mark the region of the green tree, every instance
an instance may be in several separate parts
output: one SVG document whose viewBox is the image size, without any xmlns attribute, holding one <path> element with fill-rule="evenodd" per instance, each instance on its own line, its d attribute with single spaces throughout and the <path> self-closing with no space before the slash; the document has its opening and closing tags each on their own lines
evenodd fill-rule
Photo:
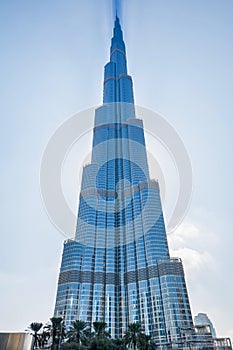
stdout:
<svg viewBox="0 0 233 350">
<path fill-rule="evenodd" d="M 104 321 L 95 321 L 97 322 L 93 322 L 94 333 L 94 337 L 99 338 L 110 338 L 110 334 L 106 331 L 107 325 Z"/>
<path fill-rule="evenodd" d="M 88 348 L 90 350 L 115 350 L 115 349 L 114 345 L 110 339 L 101 337 L 96 337 L 92 339 Z"/>
<path fill-rule="evenodd" d="M 142 336 L 142 332 L 141 325 L 138 323 L 133 323 L 128 325 L 128 329 L 124 337 L 124 341 L 126 345 L 132 346 L 134 350 L 136 350 L 140 345 L 140 339 Z"/>
<path fill-rule="evenodd" d="M 127 350 L 126 346 L 123 339 L 117 338 L 116 339 L 112 339 L 113 349 L 116 350 Z"/>
<path fill-rule="evenodd" d="M 150 350 L 150 342 L 151 336 L 149 335 L 147 335 L 143 333 L 142 332 L 138 338 L 138 348 L 141 350 Z"/>
<path fill-rule="evenodd" d="M 93 323 L 94 332 L 92 334 L 92 338 L 89 345 L 88 349 L 93 350 L 113 350 L 114 348 L 114 346 L 112 342 L 109 338 L 110 338 L 110 334 L 106 331 L 107 325 L 104 321 L 97 321 Z"/>
<path fill-rule="evenodd" d="M 38 334 L 38 339 L 39 345 L 40 347 L 44 347 L 44 345 L 48 343 L 48 341 L 50 338 L 50 333 L 47 329 L 46 326 L 45 326 L 42 331 L 42 333 Z"/>
<path fill-rule="evenodd" d="M 75 342 L 66 342 L 62 344 L 61 349 L 64 350 L 81 350 L 88 349 L 82 345 L 79 344 Z"/>
<path fill-rule="evenodd" d="M 70 342 L 75 342 L 79 344 L 86 344 L 88 337 L 88 328 L 87 330 L 88 325 L 87 323 L 81 320 L 77 320 L 72 323 L 72 326 L 70 330 L 67 335 Z"/>
<path fill-rule="evenodd" d="M 155 341 L 151 340 L 150 339 L 149 350 L 156 350 L 157 349 L 157 345 L 156 345 Z"/>
<path fill-rule="evenodd" d="M 34 322 L 30 324 L 29 328 L 33 333 L 34 339 L 35 337 L 34 348 L 37 347 L 38 347 L 39 344 L 38 339 L 38 333 L 41 328 L 42 328 L 43 324 L 38 322 Z"/>
<path fill-rule="evenodd" d="M 49 319 L 51 320 L 49 321 L 52 322 L 44 327 L 45 328 L 49 331 L 50 331 L 52 338 L 52 344 L 51 349 L 53 350 L 58 348 L 61 341 L 65 336 L 65 328 L 63 324 L 63 319 L 60 317 L 53 317 Z"/>
</svg>

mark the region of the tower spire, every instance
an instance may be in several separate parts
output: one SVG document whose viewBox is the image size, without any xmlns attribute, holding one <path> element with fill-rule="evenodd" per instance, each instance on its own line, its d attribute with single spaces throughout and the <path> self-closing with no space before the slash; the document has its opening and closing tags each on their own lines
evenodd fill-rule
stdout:
<svg viewBox="0 0 233 350">
<path fill-rule="evenodd" d="M 106 103 L 123 102 L 128 103 L 133 105 L 134 102 L 132 78 L 128 75 L 127 70 L 127 65 L 126 50 L 121 27 L 120 20 L 117 12 L 116 14 L 113 31 L 113 36 L 111 41 L 110 56 L 110 61 L 105 65 L 104 84 L 104 91 L 103 102 Z M 134 115 L 134 109 L 132 105 L 132 118 Z M 115 9 L 117 10 L 120 8 L 116 6 Z"/>
<path fill-rule="evenodd" d="M 119 20 L 120 16 L 120 6 L 121 8 L 120 0 L 113 0 L 113 11 L 115 18 L 118 18 Z"/>
</svg>

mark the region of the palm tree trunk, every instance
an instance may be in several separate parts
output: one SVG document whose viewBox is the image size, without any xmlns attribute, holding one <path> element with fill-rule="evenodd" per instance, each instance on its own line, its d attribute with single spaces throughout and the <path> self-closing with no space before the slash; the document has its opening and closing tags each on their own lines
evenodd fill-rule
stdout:
<svg viewBox="0 0 233 350">
<path fill-rule="evenodd" d="M 52 335 L 52 345 L 51 349 L 54 350 L 55 348 L 55 339 L 56 335 L 54 331 Z"/>
<path fill-rule="evenodd" d="M 37 333 L 36 331 L 34 335 L 35 339 L 34 348 L 37 347 L 38 341 L 37 337 L 38 339 L 37 334 Z"/>
</svg>

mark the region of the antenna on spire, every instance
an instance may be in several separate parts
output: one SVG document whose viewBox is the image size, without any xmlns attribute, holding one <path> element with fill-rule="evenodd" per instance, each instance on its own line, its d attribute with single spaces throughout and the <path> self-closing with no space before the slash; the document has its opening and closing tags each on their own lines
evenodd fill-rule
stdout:
<svg viewBox="0 0 233 350">
<path fill-rule="evenodd" d="M 120 18 L 121 2 L 120 0 L 113 0 L 113 9 L 114 17 L 116 18 Z"/>
</svg>

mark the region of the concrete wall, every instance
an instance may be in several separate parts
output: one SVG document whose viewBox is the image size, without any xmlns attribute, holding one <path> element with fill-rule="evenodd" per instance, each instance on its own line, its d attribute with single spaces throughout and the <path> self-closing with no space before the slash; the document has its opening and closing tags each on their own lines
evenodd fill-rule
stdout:
<svg viewBox="0 0 233 350">
<path fill-rule="evenodd" d="M 0 350 L 33 350 L 34 338 L 32 335 L 24 333 L 0 333 Z"/>
</svg>

